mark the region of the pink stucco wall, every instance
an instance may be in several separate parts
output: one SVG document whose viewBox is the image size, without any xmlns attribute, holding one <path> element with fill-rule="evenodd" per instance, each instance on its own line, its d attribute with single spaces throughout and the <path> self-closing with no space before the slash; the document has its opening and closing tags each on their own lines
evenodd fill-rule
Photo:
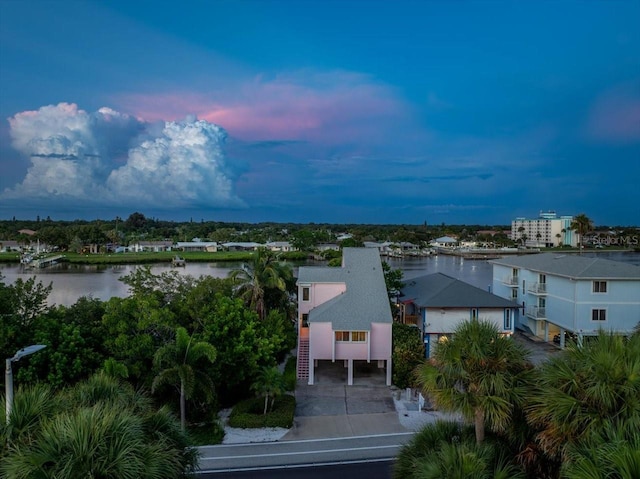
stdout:
<svg viewBox="0 0 640 479">
<path fill-rule="evenodd" d="M 305 314 L 315 307 L 346 291 L 346 283 L 315 283 L 305 287 L 310 287 L 310 296 L 308 301 L 299 300 L 299 310 L 300 314 Z M 305 285 L 299 285 L 298 297 L 302 299 L 302 290 Z"/>
<path fill-rule="evenodd" d="M 309 327 L 310 332 L 309 337 L 309 356 L 310 360 L 317 359 L 332 359 L 333 349 L 333 340 L 334 336 L 331 323 L 311 323 Z"/>
<path fill-rule="evenodd" d="M 371 359 L 387 359 L 391 357 L 392 341 L 391 342 L 392 334 L 392 324 L 388 323 L 371 323 Z"/>
<path fill-rule="evenodd" d="M 336 352 L 336 359 L 342 360 L 346 359 L 363 360 L 368 360 L 368 343 L 356 343 L 340 342 L 336 342 L 335 348 Z"/>
</svg>

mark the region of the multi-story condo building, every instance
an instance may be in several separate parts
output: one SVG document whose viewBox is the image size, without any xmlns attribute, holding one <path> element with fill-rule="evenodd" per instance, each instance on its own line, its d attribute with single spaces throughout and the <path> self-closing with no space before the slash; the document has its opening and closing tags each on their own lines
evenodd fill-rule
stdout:
<svg viewBox="0 0 640 479">
<path fill-rule="evenodd" d="M 604 259 L 568 254 L 544 253 L 502 258 L 490 261 L 493 266 L 493 294 L 519 303 L 521 307 L 516 315 L 515 324 L 517 328 L 530 331 L 547 342 L 557 334 L 563 346 L 566 333 L 574 334 L 580 342 L 586 336 L 594 336 L 601 330 L 629 335 L 640 322 L 640 266 Z"/>
<path fill-rule="evenodd" d="M 539 217 L 534 219 L 529 219 L 521 217 L 512 221 L 511 226 L 511 239 L 518 242 L 522 242 L 525 246 L 540 247 L 551 247 L 564 245 L 577 246 L 577 234 L 571 230 L 571 224 L 573 220 L 573 216 L 560 216 L 559 218 L 555 212 L 540 212 Z"/>
</svg>

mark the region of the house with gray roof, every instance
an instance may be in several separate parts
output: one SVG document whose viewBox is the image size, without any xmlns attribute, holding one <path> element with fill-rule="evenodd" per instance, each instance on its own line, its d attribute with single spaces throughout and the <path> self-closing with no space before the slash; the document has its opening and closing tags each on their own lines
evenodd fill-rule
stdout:
<svg viewBox="0 0 640 479">
<path fill-rule="evenodd" d="M 385 370 L 387 386 L 391 384 L 392 317 L 379 252 L 374 248 L 343 248 L 342 267 L 300 267 L 297 280 L 299 321 L 298 362 L 298 379 L 307 379 L 309 385 L 313 385 L 316 370 L 324 362 L 342 361 L 347 369 L 347 385 L 353 385 L 355 363 L 372 363 Z"/>
<path fill-rule="evenodd" d="M 494 323 L 500 332 L 510 336 L 514 331 L 514 318 L 519 307 L 517 303 L 494 294 L 442 273 L 435 273 L 406 281 L 399 297 L 400 318 L 403 323 L 415 325 L 420 331 L 424 341 L 426 358 L 432 356 L 436 342 L 445 341 L 451 337 L 458 325 L 464 321 L 481 319 Z"/>
<path fill-rule="evenodd" d="M 504 298 L 516 301 L 522 306 L 521 313 L 516 319 L 516 327 L 526 330 L 547 341 L 557 336 L 563 347 L 566 333 L 573 334 L 580 343 L 584 337 L 596 335 L 600 329 L 626 335 L 631 334 L 634 327 L 640 323 L 640 266 L 601 258 L 567 254 L 546 253 L 541 254 L 507 257 L 490 261 L 493 266 L 493 292 Z"/>
</svg>

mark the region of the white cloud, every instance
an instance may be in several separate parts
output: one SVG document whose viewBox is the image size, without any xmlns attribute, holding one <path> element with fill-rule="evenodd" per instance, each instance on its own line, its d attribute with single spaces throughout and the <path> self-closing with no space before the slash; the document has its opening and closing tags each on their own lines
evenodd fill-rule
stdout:
<svg viewBox="0 0 640 479">
<path fill-rule="evenodd" d="M 54 197 L 108 204 L 134 203 L 138 206 L 151 206 L 163 208 L 194 206 L 225 206 L 240 207 L 245 205 L 233 192 L 233 175 L 222 150 L 226 134 L 223 129 L 213 124 L 193 118 L 184 121 L 150 124 L 105 107 L 91 113 L 81 110 L 75 104 L 61 103 L 42 107 L 36 111 L 21 112 L 9 119 L 13 147 L 23 155 L 30 158 L 31 163 L 22 182 L 0 194 L 0 198 L 10 199 Z"/>
<path fill-rule="evenodd" d="M 233 186 L 222 149 L 226 134 L 222 128 L 202 120 L 186 120 L 182 122 L 167 122 L 158 137 L 144 141 L 138 146 L 130 150 L 127 164 L 111 172 L 107 182 L 110 191 L 122 200 L 139 200 L 149 204 L 169 204 L 174 206 L 195 205 L 226 206 L 242 206 L 242 202 L 233 195 Z"/>
</svg>

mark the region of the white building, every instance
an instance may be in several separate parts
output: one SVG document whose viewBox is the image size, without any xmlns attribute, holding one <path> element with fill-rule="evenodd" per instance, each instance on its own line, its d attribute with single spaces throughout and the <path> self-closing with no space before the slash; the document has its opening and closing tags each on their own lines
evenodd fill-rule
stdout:
<svg viewBox="0 0 640 479">
<path fill-rule="evenodd" d="M 521 217 L 512 221 L 511 226 L 511 239 L 520 243 L 525 237 L 524 245 L 534 247 L 552 247 L 564 245 L 577 246 L 577 234 L 571 230 L 571 224 L 573 220 L 573 216 L 560 216 L 559 218 L 555 212 L 540 212 L 539 217 L 534 219 L 529 219 Z"/>
<path fill-rule="evenodd" d="M 580 342 L 584 336 L 596 335 L 600 329 L 626 335 L 631 334 L 634 327 L 640 323 L 640 267 L 627 263 L 571 254 L 544 253 L 502 258 L 490 261 L 493 266 L 493 292 L 497 295 L 520 304 L 522 309 L 516 317 L 516 327 L 527 330 L 548 342 L 557 333 L 563 346 L 566 332 L 575 334 Z"/>
</svg>

